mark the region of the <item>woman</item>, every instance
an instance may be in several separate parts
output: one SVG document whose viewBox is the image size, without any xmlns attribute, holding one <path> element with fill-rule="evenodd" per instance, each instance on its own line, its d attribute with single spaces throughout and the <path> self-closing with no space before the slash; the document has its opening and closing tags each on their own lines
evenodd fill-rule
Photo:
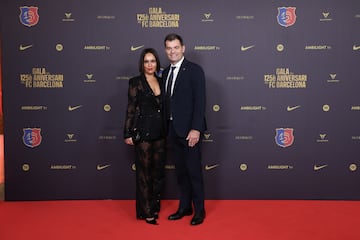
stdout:
<svg viewBox="0 0 360 240">
<path fill-rule="evenodd" d="M 160 209 L 160 193 L 164 179 L 164 173 L 165 141 L 164 126 L 162 108 L 161 78 L 157 74 L 160 69 L 160 63 L 157 52 L 151 48 L 147 48 L 142 51 L 139 62 L 139 69 L 140 75 L 129 79 L 128 97 L 128 101 L 124 131 L 124 140 L 126 144 L 135 146 L 136 157 L 135 161 L 136 171 L 136 213 L 138 219 L 143 219 L 150 224 L 157 224 L 157 220 Z"/>
</svg>

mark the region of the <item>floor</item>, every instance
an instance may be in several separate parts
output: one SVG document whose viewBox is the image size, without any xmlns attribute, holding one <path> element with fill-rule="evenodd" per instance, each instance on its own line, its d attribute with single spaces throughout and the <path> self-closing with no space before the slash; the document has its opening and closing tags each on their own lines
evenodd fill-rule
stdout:
<svg viewBox="0 0 360 240">
<path fill-rule="evenodd" d="M 0 201 L 4 200 L 4 185 L 2 182 L 0 185 Z"/>
<path fill-rule="evenodd" d="M 158 221 L 159 225 L 151 225 L 136 219 L 135 214 L 135 200 L 77 200 L 75 201 L 0 201 L 0 239 L 5 240 L 98 240 L 140 239 L 151 240 L 255 240 L 360 240 L 360 234 L 359 228 L 360 222 L 360 201 L 339 201 L 265 200 L 206 200 L 206 218 L 203 224 L 196 226 L 190 226 L 191 215 L 177 221 L 170 221 L 166 218 L 177 209 L 178 201 L 174 200 L 163 200 Z"/>
<path fill-rule="evenodd" d="M 4 146 L 3 140 L 4 142 L 4 136 L 2 133 L 2 119 L 0 116 L 0 201 L 3 200 L 4 200 L 4 148 L 3 150 Z"/>
</svg>

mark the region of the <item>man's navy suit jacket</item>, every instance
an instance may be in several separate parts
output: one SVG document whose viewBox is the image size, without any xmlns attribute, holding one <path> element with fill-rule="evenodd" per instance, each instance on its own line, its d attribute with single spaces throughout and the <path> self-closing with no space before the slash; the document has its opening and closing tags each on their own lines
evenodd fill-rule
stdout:
<svg viewBox="0 0 360 240">
<path fill-rule="evenodd" d="M 191 129 L 194 129 L 202 132 L 206 130 L 205 112 L 206 92 L 204 70 L 198 65 L 185 59 L 184 59 L 178 72 L 171 99 L 171 113 L 173 120 L 173 126 L 178 136 L 185 138 Z M 162 76 L 163 78 L 163 91 L 164 93 L 167 78 L 170 68 L 170 64 L 163 72 Z M 167 94 L 163 94 L 164 97 Z"/>
</svg>

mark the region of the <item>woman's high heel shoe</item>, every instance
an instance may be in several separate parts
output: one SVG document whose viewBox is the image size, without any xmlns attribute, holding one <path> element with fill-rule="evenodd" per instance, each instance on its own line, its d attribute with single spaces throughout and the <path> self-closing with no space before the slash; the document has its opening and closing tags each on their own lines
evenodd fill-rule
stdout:
<svg viewBox="0 0 360 240">
<path fill-rule="evenodd" d="M 137 219 L 142 220 L 146 219 L 146 217 L 141 215 L 139 215 L 138 214 Z M 160 218 L 159 217 L 158 213 L 154 213 L 154 218 L 156 219 Z"/>
<path fill-rule="evenodd" d="M 146 218 L 145 221 L 146 223 L 154 225 L 158 225 L 157 220 L 156 222 L 156 218 L 152 217 L 154 218 Z"/>
</svg>

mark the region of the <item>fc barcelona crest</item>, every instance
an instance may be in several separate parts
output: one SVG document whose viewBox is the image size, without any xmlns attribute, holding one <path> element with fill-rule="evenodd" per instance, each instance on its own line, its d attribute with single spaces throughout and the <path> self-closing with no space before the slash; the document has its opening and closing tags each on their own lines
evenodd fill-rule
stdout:
<svg viewBox="0 0 360 240">
<path fill-rule="evenodd" d="M 23 131 L 23 141 L 25 145 L 32 148 L 36 147 L 40 145 L 42 140 L 41 132 L 41 128 L 24 128 Z"/>
<path fill-rule="evenodd" d="M 296 12 L 296 7 L 279 7 L 278 10 L 277 20 L 280 25 L 286 27 L 288 27 L 294 25 L 296 21 L 296 15 L 295 10 Z"/>
<path fill-rule="evenodd" d="M 20 22 L 24 25 L 30 27 L 35 26 L 39 21 L 38 7 L 30 6 L 32 7 L 24 6 L 22 7 L 20 7 L 20 16 L 19 14 Z"/>
<path fill-rule="evenodd" d="M 281 147 L 288 147 L 292 145 L 294 141 L 294 133 L 293 135 L 294 129 L 292 128 L 277 128 L 276 131 L 275 141 L 277 145 L 278 145 Z"/>
</svg>

